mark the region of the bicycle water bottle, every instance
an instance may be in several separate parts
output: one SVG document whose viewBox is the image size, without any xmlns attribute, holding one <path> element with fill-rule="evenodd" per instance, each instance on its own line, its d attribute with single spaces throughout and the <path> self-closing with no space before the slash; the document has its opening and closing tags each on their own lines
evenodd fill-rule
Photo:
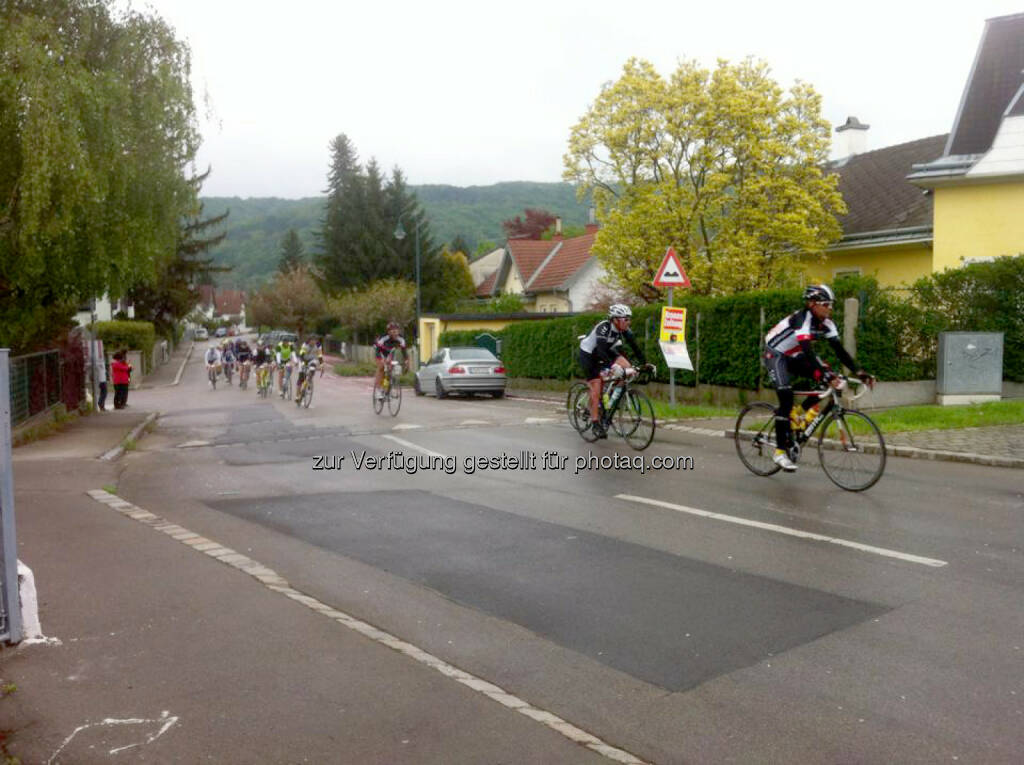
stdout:
<svg viewBox="0 0 1024 765">
<path fill-rule="evenodd" d="M 603 392 L 603 404 L 606 410 L 609 408 L 611 404 L 608 392 Z"/>
<path fill-rule="evenodd" d="M 622 393 L 623 389 L 621 385 L 615 388 L 610 397 L 610 402 L 609 406 L 614 404 L 618 400 Z"/>
</svg>

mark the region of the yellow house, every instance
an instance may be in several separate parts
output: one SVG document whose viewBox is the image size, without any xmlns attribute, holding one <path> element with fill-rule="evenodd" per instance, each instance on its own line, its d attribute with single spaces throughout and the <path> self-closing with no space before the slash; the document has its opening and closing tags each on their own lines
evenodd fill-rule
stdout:
<svg viewBox="0 0 1024 765">
<path fill-rule="evenodd" d="M 847 147 L 846 155 L 830 168 L 840 176 L 839 186 L 850 212 L 841 219 L 843 238 L 829 250 L 826 263 L 807 266 L 807 279 L 830 281 L 847 272 L 875 276 L 883 286 L 909 283 L 922 276 L 974 261 L 1024 253 L 1024 18 L 1024 13 L 988 19 L 951 132 L 871 152 L 861 151 L 867 128 L 853 117 L 837 129 L 837 144 Z"/>
</svg>

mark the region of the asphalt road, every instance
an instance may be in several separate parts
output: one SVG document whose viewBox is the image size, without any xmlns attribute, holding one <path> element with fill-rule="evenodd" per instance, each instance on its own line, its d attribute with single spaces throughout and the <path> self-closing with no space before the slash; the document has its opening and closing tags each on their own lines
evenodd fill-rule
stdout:
<svg viewBox="0 0 1024 765">
<path fill-rule="evenodd" d="M 367 380 L 324 376 L 309 410 L 225 386 L 210 390 L 195 359 L 178 387 L 133 393 L 134 403 L 163 411 L 158 429 L 124 459 L 118 494 L 182 526 L 245 554 L 286 578 L 295 589 L 478 677 L 642 760 L 653 762 L 1020 762 L 1024 731 L 1024 485 L 1017 470 L 891 458 L 882 481 L 863 495 L 842 492 L 808 459 L 797 474 L 759 478 L 744 470 L 728 440 L 683 434 L 653 444 L 641 457 L 668 457 L 671 468 L 642 471 L 621 439 L 586 445 L 566 424 L 560 408 L 544 401 L 406 397 L 398 417 L 373 414 Z M 506 738 L 477 737 L 471 749 L 453 739 L 444 754 L 420 762 L 609 761 L 482 695 L 457 708 L 434 696 L 437 721 L 456 713 L 472 726 L 474 714 L 509 718 Z M 349 734 L 362 748 L 363 762 L 388 761 L 371 724 Z M 277 736 L 301 730 L 307 742 L 316 737 L 282 710 Z M 508 750 L 508 735 L 533 748 Z M 392 658 L 387 672 L 410 671 Z M 328 702 L 344 704 L 345 688 Z M 253 599 L 267 594 L 254 582 Z"/>
</svg>

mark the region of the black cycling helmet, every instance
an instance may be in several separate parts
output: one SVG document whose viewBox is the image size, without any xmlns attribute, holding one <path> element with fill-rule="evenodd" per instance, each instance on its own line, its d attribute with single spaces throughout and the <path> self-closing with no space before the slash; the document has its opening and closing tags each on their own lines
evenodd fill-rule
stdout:
<svg viewBox="0 0 1024 765">
<path fill-rule="evenodd" d="M 805 289 L 803 295 L 804 302 L 835 302 L 835 297 L 833 292 L 830 287 L 824 284 L 817 285 L 808 285 Z"/>
</svg>

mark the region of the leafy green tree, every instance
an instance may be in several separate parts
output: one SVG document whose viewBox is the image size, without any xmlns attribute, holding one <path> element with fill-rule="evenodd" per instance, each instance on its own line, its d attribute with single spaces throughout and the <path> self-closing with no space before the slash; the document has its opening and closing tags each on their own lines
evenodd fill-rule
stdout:
<svg viewBox="0 0 1024 765">
<path fill-rule="evenodd" d="M 180 224 L 178 243 L 172 255 L 159 264 L 157 277 L 151 282 L 134 287 L 128 294 L 134 306 L 136 319 L 152 322 L 160 334 L 166 334 L 195 307 L 199 299 L 198 285 L 212 282 L 213 274 L 231 271 L 229 267 L 215 265 L 208 252 L 226 237 L 226 231 L 209 231 L 223 225 L 229 214 L 229 210 L 215 216 L 204 217 L 203 206 L 200 202 L 195 214 L 184 219 Z M 191 180 L 197 191 L 209 175 L 209 171 Z"/>
<path fill-rule="evenodd" d="M 462 252 L 451 252 L 445 251 L 440 254 L 441 264 L 441 275 L 440 279 L 445 291 L 440 296 L 433 307 L 434 311 L 448 313 L 455 311 L 460 303 L 472 297 L 475 293 L 475 287 L 466 255 Z"/>
<path fill-rule="evenodd" d="M 667 246 L 675 246 L 697 294 L 719 294 L 793 283 L 800 272 L 798 257 L 821 257 L 841 233 L 836 217 L 846 210 L 837 188 L 837 176 L 823 172 L 829 149 L 829 125 L 821 116 L 821 97 L 808 85 L 798 82 L 786 94 L 772 78 L 766 64 L 749 58 L 735 65 L 721 60 L 713 73 L 692 62 L 681 62 L 667 81 L 646 60 L 630 59 L 618 81 L 607 85 L 571 132 L 563 177 L 577 184 L 580 196 L 592 192 L 601 226 L 593 249 L 619 286 L 652 301 L 661 296 L 650 284 Z"/>
<path fill-rule="evenodd" d="M 294 330 L 301 336 L 327 313 L 327 301 L 316 279 L 307 267 L 302 266 L 276 274 L 272 282 L 252 296 L 250 308 L 253 320 L 259 325 L 282 327 Z"/>
<path fill-rule="evenodd" d="M 295 229 L 291 227 L 285 235 L 281 244 L 281 253 L 278 268 L 280 272 L 285 273 L 298 267 L 304 264 L 305 260 L 304 253 L 304 247 Z"/>
<path fill-rule="evenodd" d="M 189 75 L 189 51 L 160 17 L 130 10 L 115 15 L 112 0 L 23 0 L 0 4 L 0 325 L 0 342 L 21 348 L 58 330 L 80 300 L 104 294 L 119 298 L 136 284 L 152 283 L 177 246 L 180 219 L 196 207 L 196 191 L 185 172 L 195 155 L 199 140 Z"/>
</svg>

